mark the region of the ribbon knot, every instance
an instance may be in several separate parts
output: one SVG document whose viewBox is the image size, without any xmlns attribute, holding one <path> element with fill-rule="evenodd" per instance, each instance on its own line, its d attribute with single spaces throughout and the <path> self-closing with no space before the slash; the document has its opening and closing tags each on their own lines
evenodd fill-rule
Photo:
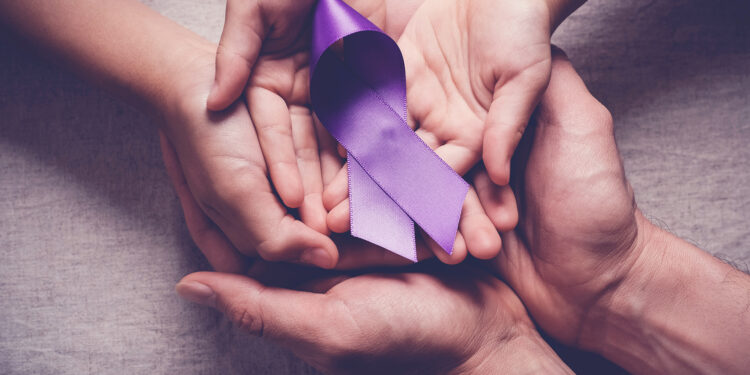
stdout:
<svg viewBox="0 0 750 375">
<path fill-rule="evenodd" d="M 340 0 L 319 0 L 314 13 L 311 65 L 311 106 L 321 122 L 337 141 L 346 148 L 349 177 L 351 235 L 373 243 L 406 258 L 417 261 L 414 225 L 415 221 L 447 253 L 451 255 L 463 203 L 469 188 L 468 184 L 416 135 L 407 124 L 406 89 L 404 61 L 397 44 L 380 29 Z M 342 38 L 344 42 L 340 57 L 331 47 Z"/>
</svg>

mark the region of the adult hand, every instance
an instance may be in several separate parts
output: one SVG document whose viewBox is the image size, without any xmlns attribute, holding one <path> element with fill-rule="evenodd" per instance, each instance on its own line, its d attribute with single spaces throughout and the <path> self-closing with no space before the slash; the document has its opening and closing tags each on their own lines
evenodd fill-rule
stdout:
<svg viewBox="0 0 750 375">
<path fill-rule="evenodd" d="M 644 220 L 636 208 L 632 190 L 626 179 L 614 139 L 612 119 L 609 113 L 587 90 L 583 82 L 560 50 L 554 52 L 551 80 L 542 98 L 527 140 L 514 160 L 519 168 L 514 176 L 513 186 L 519 203 L 520 217 L 518 229 L 503 233 L 504 249 L 494 261 L 500 273 L 519 295 L 538 324 L 554 337 L 568 344 L 576 345 L 601 306 L 628 275 L 641 252 L 645 237 Z M 474 180 L 480 199 L 493 219 L 511 215 L 498 200 L 498 190 L 486 173 L 479 173 Z"/>
<path fill-rule="evenodd" d="M 254 269 L 256 277 L 271 276 L 276 284 L 296 285 L 302 291 L 264 285 L 253 279 L 239 275 L 205 272 L 188 275 L 177 286 L 178 293 L 185 299 L 215 308 L 223 312 L 243 330 L 273 340 L 290 349 L 304 360 L 327 373 L 355 374 L 386 373 L 429 373 L 456 374 L 541 372 L 571 373 L 538 334 L 517 297 L 505 284 L 480 269 L 463 266 L 449 268 L 438 263 L 429 263 L 398 273 L 369 274 L 352 277 L 346 275 L 315 277 L 311 280 L 300 279 L 298 269 L 288 273 L 297 279 L 292 282 L 278 279 L 289 265 L 265 264 L 269 269 Z"/>
<path fill-rule="evenodd" d="M 517 155 L 521 174 L 514 174 L 514 188 L 519 196 L 521 220 L 517 230 L 503 234 L 504 250 L 494 262 L 500 273 L 519 295 L 540 327 L 562 342 L 601 354 L 632 373 L 703 373 L 744 374 L 750 364 L 747 350 L 750 340 L 746 333 L 750 327 L 749 299 L 750 277 L 692 245 L 656 227 L 647 221 L 636 207 L 632 190 L 625 177 L 614 139 L 611 115 L 587 91 L 584 84 L 559 50 L 553 58 L 552 79 L 542 99 L 529 139 L 531 150 Z M 484 205 L 492 214 L 507 215 L 495 200 L 496 188 L 485 173 L 474 180 Z"/>
</svg>

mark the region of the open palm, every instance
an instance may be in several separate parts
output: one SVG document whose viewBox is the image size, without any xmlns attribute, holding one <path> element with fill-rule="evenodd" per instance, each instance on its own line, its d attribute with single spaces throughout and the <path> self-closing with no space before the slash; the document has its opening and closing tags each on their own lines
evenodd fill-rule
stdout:
<svg viewBox="0 0 750 375">
<path fill-rule="evenodd" d="M 461 175 L 467 172 L 481 159 L 484 142 L 485 161 L 493 177 L 503 177 L 497 183 L 507 183 L 509 170 L 498 171 L 496 164 L 508 163 L 540 95 L 548 83 L 550 71 L 550 38 L 549 13 L 545 5 L 535 1 L 489 0 L 454 1 L 450 0 L 426 0 L 414 14 L 399 41 L 405 60 L 408 90 L 409 114 L 418 134 L 450 165 Z"/>
<path fill-rule="evenodd" d="M 550 60 L 550 15 L 544 2 L 426 0 L 420 4 L 400 35 L 390 35 L 397 39 L 405 59 L 409 124 L 424 141 L 459 174 L 465 174 L 480 161 L 484 148 L 486 164 L 496 182 L 508 184 L 510 159 L 534 107 L 549 78 Z M 427 241 L 432 251 L 446 263 L 460 262 L 467 253 L 479 258 L 491 258 L 500 251 L 501 241 L 493 232 L 492 225 L 472 188 L 465 201 L 457 239 L 452 256 L 445 255 L 433 241 Z M 324 203 L 331 212 L 328 218 L 329 227 L 336 232 L 348 230 L 348 203 L 346 199 L 346 176 L 344 172 L 324 191 Z M 515 215 L 507 215 L 494 223 L 503 231 L 515 227 Z M 504 190 L 505 201 L 512 200 L 510 190 Z M 391 15 L 386 12 L 383 22 L 387 26 Z"/>
<path fill-rule="evenodd" d="M 253 279 L 244 276 L 206 272 L 194 273 L 183 279 L 177 289 L 184 297 L 219 309 L 241 328 L 284 345 L 306 361 L 327 373 L 356 374 L 490 373 L 480 369 L 485 362 L 502 361 L 501 356 L 510 342 L 530 340 L 541 342 L 521 302 L 507 285 L 483 270 L 463 265 L 452 268 L 433 262 L 395 273 L 373 273 L 351 277 L 314 275 L 326 271 L 290 268 L 287 264 L 258 264 L 252 269 Z M 191 293 L 199 284 L 210 287 L 214 293 L 210 300 L 198 300 Z M 263 286 L 256 280 L 274 279 Z"/>
</svg>

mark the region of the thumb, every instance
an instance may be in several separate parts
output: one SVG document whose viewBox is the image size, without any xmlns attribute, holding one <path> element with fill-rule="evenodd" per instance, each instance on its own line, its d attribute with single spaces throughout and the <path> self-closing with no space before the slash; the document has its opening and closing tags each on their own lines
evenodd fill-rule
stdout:
<svg viewBox="0 0 750 375">
<path fill-rule="evenodd" d="M 216 70 L 214 83 L 207 100 L 207 106 L 209 110 L 219 111 L 225 109 L 239 97 L 245 87 L 254 65 L 259 55 L 266 32 L 260 7 L 256 1 L 238 0 L 229 0 L 227 4 L 225 22 L 216 55 Z"/>
<path fill-rule="evenodd" d="M 549 84 L 540 101 L 538 119 L 540 124 L 555 123 L 570 128 L 592 127 L 599 128 L 604 124 L 612 122 L 610 113 L 588 90 L 585 83 L 562 50 L 553 45 L 551 76 Z"/>
<path fill-rule="evenodd" d="M 550 72 L 550 62 L 535 65 L 523 71 L 507 81 L 499 81 L 495 87 L 494 96 L 487 115 L 483 140 L 483 159 L 486 168 L 493 182 L 499 185 L 508 185 L 510 177 L 510 163 L 514 152 L 525 130 L 527 124 L 549 80 Z"/>
<path fill-rule="evenodd" d="M 177 293 L 185 300 L 214 308 L 225 314 L 228 318 L 241 329 L 255 335 L 269 338 L 288 346 L 293 350 L 308 345 L 314 345 L 315 340 L 325 337 L 324 327 L 331 326 L 326 323 L 336 318 L 323 313 L 333 311 L 328 307 L 330 299 L 326 295 L 278 288 L 266 287 L 251 278 L 242 275 L 213 272 L 197 272 L 184 277 L 176 286 Z"/>
</svg>

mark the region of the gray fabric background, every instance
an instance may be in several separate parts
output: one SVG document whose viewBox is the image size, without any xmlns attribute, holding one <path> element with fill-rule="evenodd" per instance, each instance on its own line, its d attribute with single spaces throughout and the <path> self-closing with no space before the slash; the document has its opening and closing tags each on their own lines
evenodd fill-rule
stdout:
<svg viewBox="0 0 750 375">
<path fill-rule="evenodd" d="M 181 302 L 172 290 L 175 283 L 186 273 L 208 268 L 187 234 L 178 203 L 161 165 L 155 129 L 150 120 L 119 101 L 71 76 L 54 61 L 39 58 L 13 37 L 0 30 L 0 334 L 0 373 L 5 374 L 153 374 L 240 374 L 310 374 L 314 371 L 284 350 L 236 332 L 226 320 L 210 310 Z M 745 268 L 750 260 L 750 161 L 750 5 L 745 1 L 592 0 L 562 26 L 553 40 L 566 51 L 596 97 L 613 111 L 617 139 L 638 203 L 647 216 L 704 249 Z M 218 40 L 223 18 L 224 1 L 147 0 L 146 4 L 211 40 Z"/>
</svg>

